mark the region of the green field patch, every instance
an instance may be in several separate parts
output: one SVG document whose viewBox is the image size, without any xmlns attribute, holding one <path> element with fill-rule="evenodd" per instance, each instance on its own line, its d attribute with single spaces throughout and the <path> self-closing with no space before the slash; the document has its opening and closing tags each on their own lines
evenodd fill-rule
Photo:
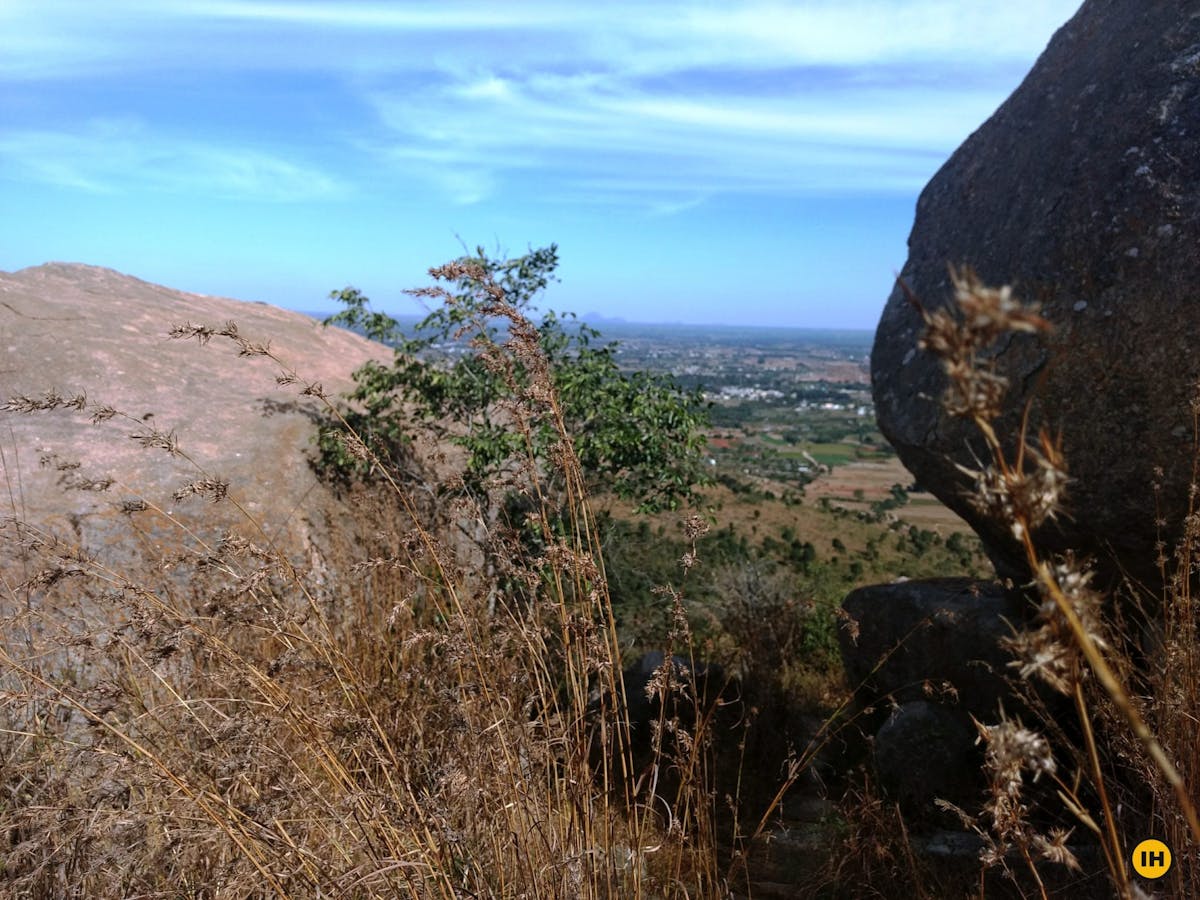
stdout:
<svg viewBox="0 0 1200 900">
<path fill-rule="evenodd" d="M 855 445 L 839 442 L 835 443 L 812 443 L 805 448 L 810 455 L 823 465 L 831 466 L 844 465 L 854 460 L 857 454 Z"/>
<path fill-rule="evenodd" d="M 887 445 L 860 444 L 855 448 L 856 454 L 859 459 L 871 461 L 877 461 L 884 460 L 895 454 L 894 451 Z"/>
</svg>

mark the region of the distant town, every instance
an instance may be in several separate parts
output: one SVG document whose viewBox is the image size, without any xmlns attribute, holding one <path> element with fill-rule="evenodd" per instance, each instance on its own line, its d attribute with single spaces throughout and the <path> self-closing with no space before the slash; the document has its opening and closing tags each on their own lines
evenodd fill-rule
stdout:
<svg viewBox="0 0 1200 900">
<path fill-rule="evenodd" d="M 870 385 L 871 331 L 674 324 L 645 324 L 588 316 L 581 321 L 600 332 L 600 341 L 617 343 L 616 359 L 623 369 L 668 374 L 687 390 L 700 390 L 710 405 L 707 456 L 714 478 L 734 490 L 770 491 L 783 499 L 814 493 L 851 508 L 888 498 L 896 485 L 909 486 L 910 478 L 876 427 Z M 452 356 L 465 351 L 465 345 L 444 345 L 436 349 Z M 401 328 L 414 329 L 417 319 L 400 317 Z"/>
<path fill-rule="evenodd" d="M 784 490 L 803 488 L 823 472 L 853 461 L 879 461 L 891 457 L 893 452 L 876 429 L 870 388 L 869 357 L 873 332 L 724 326 L 650 325 L 605 322 L 603 336 L 619 342 L 618 359 L 622 367 L 670 374 L 686 388 L 699 388 L 712 405 L 708 452 L 716 475 L 724 480 L 747 479 L 771 481 Z"/>
</svg>

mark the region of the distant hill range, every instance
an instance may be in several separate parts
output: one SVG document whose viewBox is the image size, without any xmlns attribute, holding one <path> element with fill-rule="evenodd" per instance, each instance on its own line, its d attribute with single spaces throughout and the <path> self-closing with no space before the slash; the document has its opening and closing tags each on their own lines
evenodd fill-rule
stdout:
<svg viewBox="0 0 1200 900">
<path fill-rule="evenodd" d="M 875 335 L 874 329 L 821 327 L 815 328 L 791 325 L 702 324 L 675 322 L 641 322 L 589 312 L 577 317 L 578 321 L 597 330 L 605 337 L 620 341 L 641 339 L 648 340 L 663 340 L 685 343 L 703 343 L 712 337 L 724 342 L 743 340 L 764 343 L 791 343 L 802 341 L 820 344 L 834 344 L 868 350 Z M 405 336 L 420 336 L 416 326 L 424 319 L 424 315 L 398 313 L 393 316 Z M 340 310 L 328 309 L 305 311 L 305 315 L 321 321 Z M 496 319 L 493 323 L 502 335 L 505 322 Z M 573 320 L 567 315 L 565 325 L 568 331 L 572 330 Z M 531 315 L 536 319 L 540 314 L 535 310 Z"/>
<path fill-rule="evenodd" d="M 590 311 L 579 316 L 580 319 L 594 326 L 599 327 L 609 325 L 619 325 L 626 324 L 628 320 L 622 317 L 617 316 L 613 317 L 607 316 L 595 311 Z"/>
<path fill-rule="evenodd" d="M 0 275 L 0 403 L 21 395 L 39 400 L 52 391 L 64 396 L 85 394 L 89 403 L 110 405 L 125 414 L 92 425 L 92 409 L 26 413 L 0 412 L 1 518 L 13 517 L 82 544 L 119 566 L 133 564 L 115 548 L 127 546 L 130 522 L 122 507 L 143 502 L 150 508 L 133 519 L 148 539 L 167 547 L 192 527 L 206 540 L 228 527 L 262 544 L 269 540 L 310 562 L 324 555 L 348 511 L 316 477 L 309 466 L 317 407 L 315 401 L 275 382 L 280 367 L 261 357 L 239 358 L 237 346 L 220 337 L 203 346 L 197 340 L 170 340 L 171 327 L 188 323 L 219 327 L 232 320 L 247 340 L 265 343 L 304 380 L 319 382 L 333 395 L 352 386 L 352 371 L 371 358 L 391 359 L 388 349 L 343 330 L 323 327 L 312 318 L 267 305 L 193 294 L 162 287 L 107 269 L 79 264 L 53 263 Z M 204 476 L 229 483 L 229 492 L 263 527 L 265 538 L 230 503 L 213 504 L 199 497 L 172 498 L 177 489 Z M 140 442 L 154 432 L 175 437 L 181 450 L 203 469 Z"/>
</svg>

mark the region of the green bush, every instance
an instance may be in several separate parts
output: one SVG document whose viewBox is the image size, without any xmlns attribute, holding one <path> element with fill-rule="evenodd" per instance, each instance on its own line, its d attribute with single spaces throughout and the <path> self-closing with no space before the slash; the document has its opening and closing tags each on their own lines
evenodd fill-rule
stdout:
<svg viewBox="0 0 1200 900">
<path fill-rule="evenodd" d="M 397 349 L 391 366 L 370 363 L 355 374 L 357 386 L 350 398 L 359 410 L 349 420 L 382 459 L 395 463 L 402 454 L 415 418 L 438 439 L 455 443 L 467 452 L 466 486 L 479 496 L 489 478 L 513 469 L 529 448 L 545 474 L 554 474 L 553 460 L 561 457 L 561 433 L 569 434 L 590 490 L 610 490 L 642 511 L 672 510 L 693 499 L 695 488 L 704 482 L 702 428 L 708 424 L 708 407 L 699 391 L 686 392 L 669 376 L 619 370 L 615 342 L 599 343 L 599 332 L 567 315 L 545 312 L 536 324 L 527 319 L 534 301 L 554 278 L 558 249 L 553 245 L 514 259 L 490 259 L 481 248 L 452 267 L 431 270 L 432 277 L 450 284 L 410 292 L 441 303 L 406 336 L 394 318 L 371 309 L 368 297 L 350 286 L 331 295 L 346 308 L 325 321 L 356 329 Z M 370 466 L 330 435 L 321 444 L 323 467 L 342 476 L 369 476 Z M 526 422 L 517 421 L 530 401 L 549 414 Z M 532 366 L 545 366 L 553 392 L 543 392 Z"/>
</svg>

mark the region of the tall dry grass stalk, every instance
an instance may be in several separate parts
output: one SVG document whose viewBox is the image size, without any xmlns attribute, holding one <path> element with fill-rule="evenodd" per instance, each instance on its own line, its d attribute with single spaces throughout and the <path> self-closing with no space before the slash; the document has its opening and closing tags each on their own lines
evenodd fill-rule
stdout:
<svg viewBox="0 0 1200 900">
<path fill-rule="evenodd" d="M 385 492 L 356 488 L 362 543 L 344 542 L 335 583 L 276 547 L 245 508 L 253 487 L 225 484 L 188 456 L 176 437 L 80 397 L 13 398 L 5 408 L 33 415 L 73 414 L 124 427 L 150 452 L 165 452 L 192 463 L 197 475 L 174 499 L 238 505 L 246 527 L 218 535 L 182 530 L 132 568 L 15 514 L 0 523 L 6 561 L 0 609 L 6 639 L 0 650 L 0 830 L 7 845 L 0 876 L 9 897 L 196 897 L 615 898 L 728 896 L 729 877 L 718 842 L 710 756 L 712 710 L 692 698 L 692 716 L 661 715 L 650 768 L 635 769 L 614 619 L 599 542 L 579 466 L 536 332 L 482 268 L 455 262 L 431 273 L 442 282 L 473 278 L 488 298 L 482 314 L 508 320 L 507 342 L 476 348 L 515 390 L 505 413 L 529 451 L 495 488 L 522 492 L 545 544 L 533 558 L 467 494 L 429 504 L 438 491 L 414 492 L 380 463 Z M 230 322 L 219 328 L 186 324 L 171 332 L 178 339 L 223 340 L 279 368 L 277 380 L 341 416 L 319 385 L 306 383 L 266 345 L 250 342 Z M 480 575 L 479 557 L 456 537 L 472 522 L 489 537 L 489 559 L 517 591 L 506 594 Z M 548 420 L 560 437 L 548 466 L 534 458 L 530 433 Z M 678 610 L 672 652 L 690 655 L 690 637 L 676 591 L 663 598 Z M 125 503 L 133 542 L 141 519 L 158 511 L 150 497 Z M 668 664 L 655 690 L 680 691 Z M 352 453 L 371 452 L 349 429 L 343 439 Z M 438 285 L 423 293 L 453 303 Z"/>
<path fill-rule="evenodd" d="M 1059 828 L 1044 834 L 1032 823 L 1026 779 L 1050 778 L 1070 814 L 1100 840 L 1112 883 L 1122 897 L 1138 896 L 1143 888 L 1132 879 L 1127 862 L 1134 846 L 1145 837 L 1164 836 L 1173 842 L 1177 861 L 1171 879 L 1180 896 L 1200 896 L 1200 828 L 1193 791 L 1200 780 L 1195 724 L 1200 718 L 1200 646 L 1193 594 L 1194 567 L 1200 519 L 1194 508 L 1200 480 L 1194 476 L 1186 528 L 1172 559 L 1159 552 L 1165 586 L 1158 650 L 1143 664 L 1138 640 L 1124 637 L 1122 607 L 1093 589 L 1084 562 L 1071 556 L 1049 560 L 1039 550 L 1034 536 L 1040 526 L 1064 510 L 1068 479 L 1060 442 L 1044 430 L 1031 442 L 1024 423 L 1010 455 L 996 429 L 1008 384 L 987 351 L 1002 335 L 1046 332 L 1051 325 L 1015 297 L 1009 288 L 990 289 L 969 270 L 952 273 L 955 304 L 929 312 L 912 296 L 927 325 L 922 347 L 940 357 L 949 382 L 942 405 L 950 415 L 967 419 L 979 429 L 988 452 L 977 470 L 962 469 L 973 483 L 972 500 L 982 514 L 1003 525 L 1019 545 L 1032 578 L 1028 588 L 1038 603 L 1034 623 L 1011 638 L 1015 672 L 1024 682 L 1039 682 L 1070 699 L 1077 715 L 1079 738 L 1071 750 L 1076 772 L 1066 773 L 1043 736 L 1013 720 L 980 729 L 993 789 L 979 831 L 990 839 L 984 864 L 1005 866 L 1014 853 L 1024 861 L 1039 886 L 1037 860 L 1077 865 L 1066 845 L 1067 833 Z M 1198 465 L 1200 461 L 1200 401 L 1193 405 Z M 1062 736 L 1062 731 L 1049 716 L 1041 726 Z M 1032 696 L 1032 709 L 1045 708 Z"/>
</svg>

